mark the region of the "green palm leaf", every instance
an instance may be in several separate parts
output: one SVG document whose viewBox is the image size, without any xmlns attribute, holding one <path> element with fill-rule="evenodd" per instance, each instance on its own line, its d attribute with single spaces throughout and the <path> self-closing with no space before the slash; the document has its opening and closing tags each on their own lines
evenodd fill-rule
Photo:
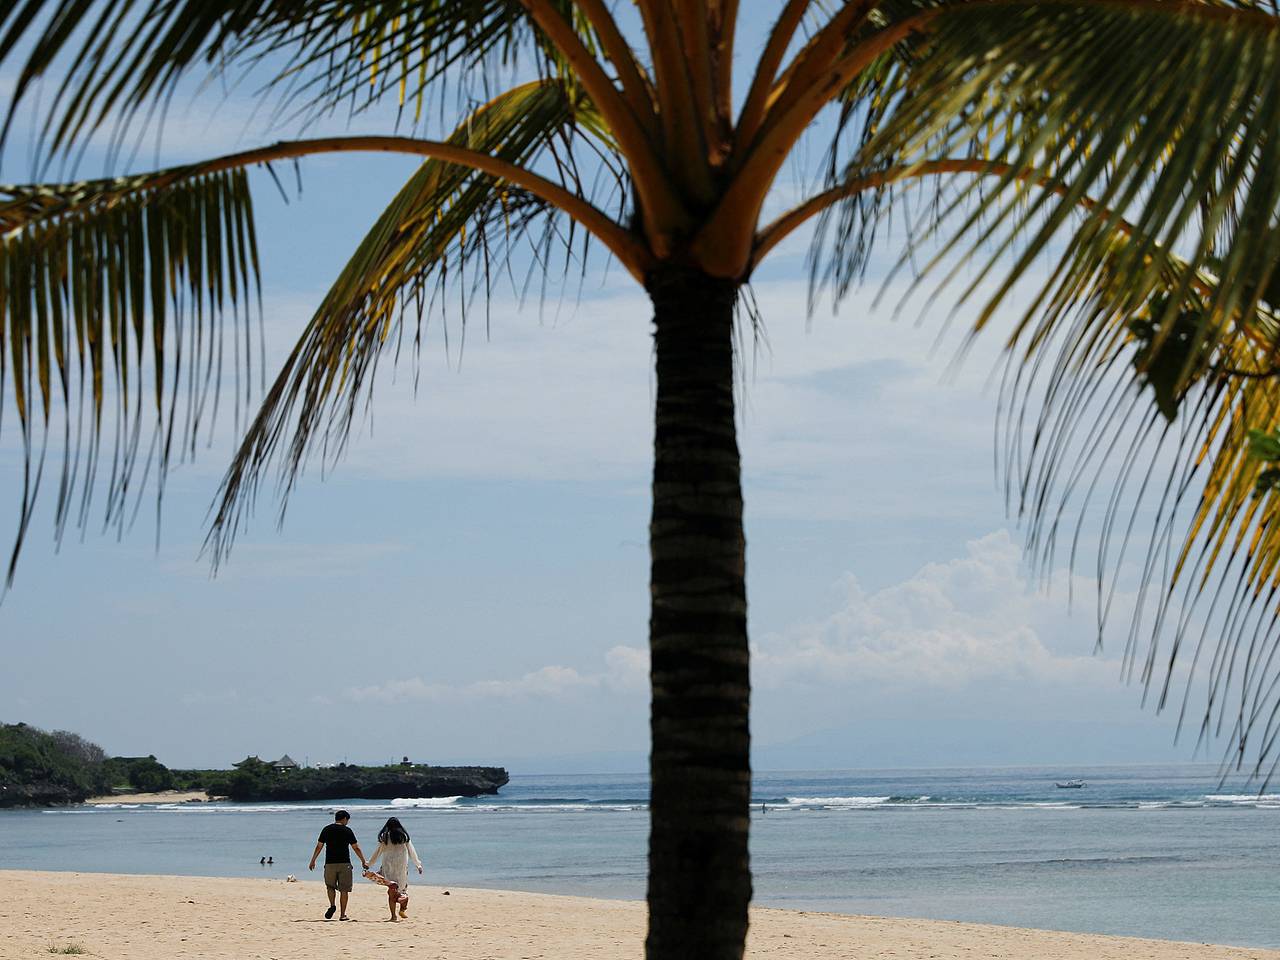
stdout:
<svg viewBox="0 0 1280 960">
<path fill-rule="evenodd" d="M 182 76 L 200 64 L 212 72 L 264 63 L 272 78 L 263 92 L 278 91 L 312 117 L 346 103 L 371 102 L 391 92 L 420 112 L 427 89 L 444 82 L 445 71 L 463 74 L 495 57 L 509 59 L 533 36 L 521 7 L 512 0 L 267 0 L 120 0 L 108 4 L 89 0 L 27 0 L 0 11 L 0 60 L 25 43 L 31 48 L 17 82 L 6 125 L 35 79 L 60 69 L 62 78 L 43 125 L 44 146 L 51 152 L 67 149 L 112 118 L 128 122 L 142 109 L 171 95 Z"/>
<path fill-rule="evenodd" d="M 282 506 L 310 451 L 318 445 L 335 458 L 343 449 L 359 404 L 383 352 L 399 342 L 403 310 L 415 311 L 420 325 L 432 303 L 442 308 L 451 281 L 462 284 L 460 299 L 464 322 L 468 297 L 467 270 L 487 301 L 492 274 L 504 265 L 514 242 L 526 236 L 533 243 L 536 269 L 543 272 L 554 247 L 570 253 L 579 237 L 584 257 L 588 235 L 569 226 L 565 234 L 558 233 L 556 209 L 531 194 L 458 165 L 432 159 L 424 162 L 379 217 L 327 294 L 266 397 L 225 478 L 210 541 L 216 559 L 225 556 L 245 518 L 263 474 L 278 446 L 285 445 L 281 467 Z M 503 94 L 470 115 L 449 141 L 524 166 L 560 142 L 556 157 L 571 180 L 574 130 L 603 129 L 600 121 L 575 86 L 552 80 L 523 85 Z M 597 145 L 611 166 L 608 140 Z M 615 171 L 614 185 L 621 187 L 621 171 Z"/>
<path fill-rule="evenodd" d="M 124 524 L 129 514 L 129 492 L 156 468 L 162 494 L 164 471 L 173 457 L 192 450 L 202 424 L 212 421 L 226 352 L 237 375 L 236 406 L 247 402 L 253 355 L 250 320 L 259 277 L 250 195 L 244 172 L 234 171 L 183 178 L 173 170 L 163 174 L 60 186 L 0 186 L 0 380 L 8 380 L 27 455 L 18 533 L 7 572 L 10 579 L 29 524 L 43 472 L 43 453 L 33 467 L 33 445 L 45 446 L 51 426 L 61 421 L 62 462 L 55 516 L 59 537 L 69 519 L 85 525 L 103 459 L 104 422 L 115 422 L 109 481 L 105 488 L 104 523 Z M 143 428 L 149 421 L 153 434 L 144 445 Z M 233 332 L 223 320 L 228 316 L 239 324 Z"/>
<path fill-rule="evenodd" d="M 1158 690 L 1159 706 L 1169 702 L 1175 660 L 1189 647 L 1203 670 L 1201 737 L 1228 728 L 1237 759 L 1256 741 L 1259 764 L 1269 756 L 1274 718 L 1253 729 L 1270 703 L 1274 641 L 1264 641 L 1273 623 L 1280 566 L 1275 544 L 1276 493 L 1267 480 L 1271 453 L 1251 442 L 1280 418 L 1280 386 L 1271 349 L 1280 321 L 1268 306 L 1220 328 L 1191 356 L 1213 289 L 1212 277 L 1187 278 L 1186 265 L 1171 257 L 1164 262 L 1163 287 L 1171 292 L 1187 284 L 1193 290 L 1171 331 L 1161 338 L 1168 297 L 1160 294 L 1132 316 L 1103 322 L 1085 303 L 1044 341 L 1028 364 L 1009 354 L 1001 397 L 1008 488 L 1018 513 L 1030 520 L 1028 548 L 1046 565 L 1065 536 L 1074 558 L 1087 519 L 1097 507 L 1100 548 L 1099 638 L 1122 588 L 1121 567 L 1141 557 L 1135 608 L 1125 632 L 1124 656 L 1127 669 Z M 1185 715 L 1192 691 L 1189 679 L 1181 707 Z M 1176 404 L 1177 420 L 1167 419 L 1166 402 Z M 1138 643 L 1144 633 L 1152 637 L 1143 654 Z M 1103 297 L 1112 278 L 1098 279 Z"/>
<path fill-rule="evenodd" d="M 983 296 L 972 325 L 980 331 L 1020 285 L 1032 292 L 1009 338 L 1002 404 L 1008 484 L 1015 509 L 1030 522 L 1029 546 L 1046 567 L 1067 532 L 1073 556 L 1090 503 L 1099 499 L 1099 630 L 1115 606 L 1121 568 L 1140 539 L 1146 548 L 1125 646 L 1125 661 L 1166 700 L 1176 659 L 1198 631 L 1193 659 L 1206 664 L 1202 732 L 1229 727 L 1239 757 L 1257 720 L 1258 758 L 1267 757 L 1276 733 L 1276 715 L 1266 713 L 1275 679 L 1271 633 L 1280 569 L 1272 487 L 1254 496 L 1267 462 L 1249 451 L 1249 431 L 1270 431 L 1280 417 L 1280 388 L 1274 375 L 1280 332 L 1270 291 L 1280 273 L 1280 172 L 1273 149 L 1280 133 L 1280 18 L 1256 4 L 1170 4 L 1041 3 L 884 5 L 883 14 L 920 20 L 921 29 L 882 57 L 850 87 L 843 128 L 855 133 L 850 160 L 833 166 L 831 188 L 884 175 L 882 188 L 853 194 L 832 212 L 813 260 L 842 294 L 864 269 L 878 230 L 906 184 L 945 157 L 973 159 L 977 175 L 924 188 L 927 197 L 902 264 L 949 284 L 971 261 L 960 302 Z M 1227 715 L 1228 688 L 1237 693 L 1234 718 Z M 1144 632 L 1153 638 L 1140 657 L 1137 641 Z M 1187 77 L 1213 77 L 1213 83 L 1187 84 Z"/>
<path fill-rule="evenodd" d="M 951 235 L 933 263 L 954 252 L 980 253 L 984 263 L 964 292 L 967 297 L 998 267 L 1002 282 L 979 316 L 979 326 L 1076 218 L 1082 202 L 1092 197 L 1092 213 L 1059 260 L 1064 272 L 1085 282 L 1091 264 L 1109 256 L 1123 215 L 1143 242 L 1125 245 L 1124 288 L 1110 292 L 1116 310 L 1133 309 L 1148 300 L 1160 273 L 1149 257 L 1155 248 L 1195 242 L 1186 259 L 1193 272 L 1214 264 L 1222 279 L 1210 307 L 1216 312 L 1248 311 L 1280 248 L 1266 221 L 1280 194 L 1280 178 L 1264 147 L 1280 130 L 1280 75 L 1273 68 L 1280 57 L 1280 18 L 1252 10 L 1163 12 L 1158 5 L 1046 3 L 945 6 L 929 24 L 913 63 L 899 63 L 894 80 L 880 84 L 879 98 L 892 102 L 845 175 L 946 156 L 977 155 L 1005 167 L 1005 174 L 972 185 L 933 222 L 930 234 L 946 223 Z M 1028 179 L 1052 178 L 1066 187 L 1027 199 Z M 1047 301 L 1060 304 L 1082 288 L 1068 285 Z M 1213 75 L 1189 93 L 1182 77 Z M 961 211 L 960 222 L 944 220 Z"/>
</svg>

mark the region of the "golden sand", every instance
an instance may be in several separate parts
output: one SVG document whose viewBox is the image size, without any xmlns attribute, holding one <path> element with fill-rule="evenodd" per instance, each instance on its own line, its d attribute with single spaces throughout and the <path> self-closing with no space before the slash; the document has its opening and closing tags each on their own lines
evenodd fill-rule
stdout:
<svg viewBox="0 0 1280 960">
<path fill-rule="evenodd" d="M 110 960 L 167 960 L 171 958 L 310 960 L 381 957 L 451 960 L 591 960 L 643 957 L 644 903 L 485 890 L 414 885 L 408 921 L 387 923 L 383 888 L 358 882 L 349 908 L 355 922 L 323 921 L 326 895 L 312 875 L 292 884 L 282 879 L 233 879 L 0 871 L 0 958 L 31 960 L 73 947 Z M 1064 933 L 964 923 L 859 917 L 775 909 L 755 908 L 746 955 L 754 960 L 793 958 L 800 960 L 987 960 L 1280 960 L 1279 951 Z"/>
</svg>

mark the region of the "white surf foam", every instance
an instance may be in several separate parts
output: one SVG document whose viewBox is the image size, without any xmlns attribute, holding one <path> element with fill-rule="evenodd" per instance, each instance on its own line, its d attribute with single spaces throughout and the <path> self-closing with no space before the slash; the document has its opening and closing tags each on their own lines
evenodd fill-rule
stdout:
<svg viewBox="0 0 1280 960">
<path fill-rule="evenodd" d="M 475 811 L 531 813 L 548 812 L 628 812 L 646 810 L 648 805 L 635 803 L 627 804 L 587 803 L 545 803 L 537 804 L 493 803 L 470 805 L 467 809 Z"/>
<path fill-rule="evenodd" d="M 389 808 L 393 809 L 410 808 L 442 808 L 456 806 L 462 796 L 453 796 L 449 797 L 423 798 L 398 798 L 391 800 Z"/>
<path fill-rule="evenodd" d="M 882 806 L 889 803 L 891 796 L 850 796 L 846 797 L 787 797 L 788 805 L 795 807 L 852 808 L 862 808 Z"/>
</svg>

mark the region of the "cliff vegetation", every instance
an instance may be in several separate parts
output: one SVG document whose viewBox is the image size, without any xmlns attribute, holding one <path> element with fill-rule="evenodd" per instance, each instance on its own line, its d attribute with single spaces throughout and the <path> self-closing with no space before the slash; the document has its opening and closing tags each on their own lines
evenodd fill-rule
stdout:
<svg viewBox="0 0 1280 960">
<path fill-rule="evenodd" d="M 170 769 L 153 757 L 108 757 L 102 747 L 68 731 L 47 731 L 22 723 L 0 725 L 0 807 L 77 804 L 93 796 L 147 793 L 169 790 L 200 791 L 242 802 L 347 799 L 392 799 L 402 797 L 473 796 L 496 793 L 509 779 L 504 767 L 438 766 L 408 763 L 380 766 L 339 765 L 332 767 L 280 766 L 251 756 L 229 769 Z"/>
</svg>

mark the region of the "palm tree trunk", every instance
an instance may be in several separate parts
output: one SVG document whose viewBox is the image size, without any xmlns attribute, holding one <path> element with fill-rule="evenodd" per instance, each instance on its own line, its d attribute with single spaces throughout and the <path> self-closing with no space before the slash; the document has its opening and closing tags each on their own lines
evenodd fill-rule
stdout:
<svg viewBox="0 0 1280 960">
<path fill-rule="evenodd" d="M 740 960 L 744 947 L 751 888 L 748 854 L 750 786 L 748 710 L 749 686 L 742 503 L 733 393 L 733 315 L 737 284 L 688 271 L 666 270 L 652 276 L 648 286 L 655 310 L 657 386 L 651 553 L 651 830 L 649 852 L 649 928 L 645 951 L 649 960 Z"/>
</svg>

